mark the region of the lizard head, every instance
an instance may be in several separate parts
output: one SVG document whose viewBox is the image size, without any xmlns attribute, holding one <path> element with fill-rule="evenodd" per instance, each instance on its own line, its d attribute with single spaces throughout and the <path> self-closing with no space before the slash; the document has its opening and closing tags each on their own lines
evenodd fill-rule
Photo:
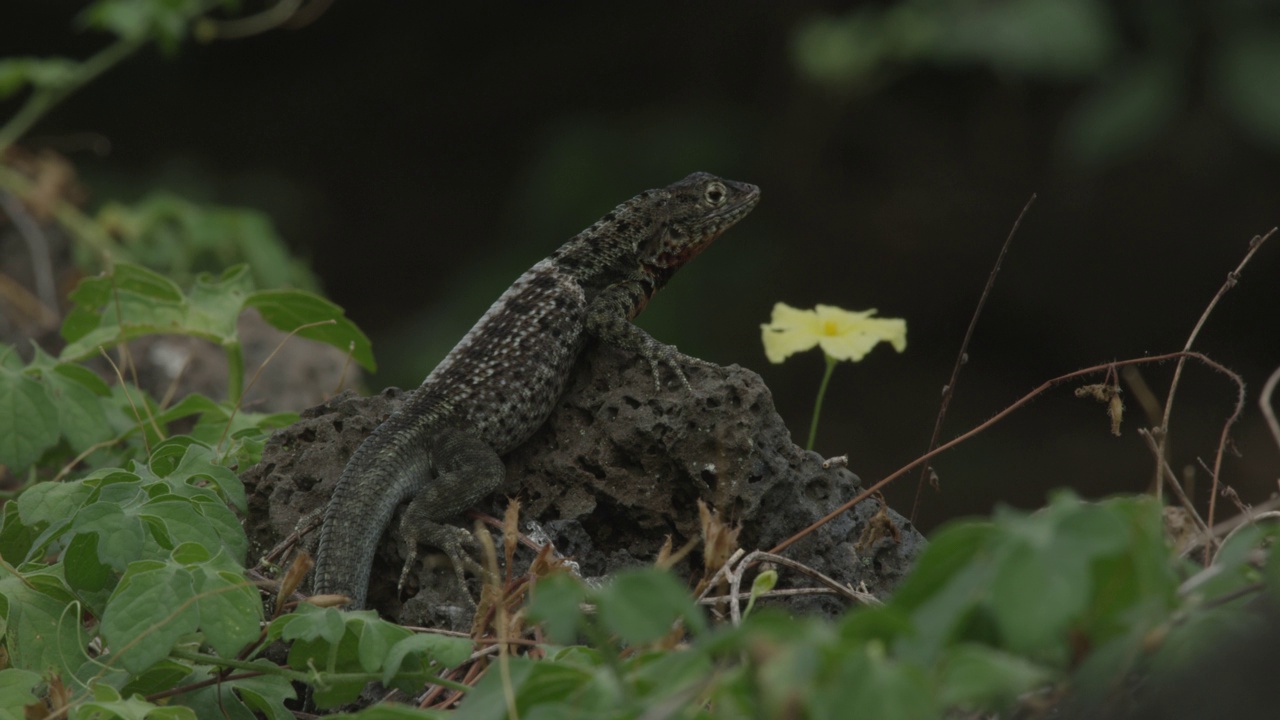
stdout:
<svg viewBox="0 0 1280 720">
<path fill-rule="evenodd" d="M 726 180 L 704 172 L 697 172 L 663 189 L 650 192 L 665 196 L 659 203 L 665 207 L 665 220 L 660 231 L 639 248 L 641 263 L 659 273 L 674 271 L 705 249 L 713 240 L 732 226 L 753 209 L 760 199 L 759 188 L 751 184 Z"/>
</svg>

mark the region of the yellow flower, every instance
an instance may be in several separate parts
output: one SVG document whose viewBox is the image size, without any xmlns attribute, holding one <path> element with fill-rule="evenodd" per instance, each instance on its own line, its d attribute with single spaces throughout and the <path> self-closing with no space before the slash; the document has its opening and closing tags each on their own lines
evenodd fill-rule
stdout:
<svg viewBox="0 0 1280 720">
<path fill-rule="evenodd" d="M 789 355 L 820 346 L 826 355 L 837 360 L 860 361 L 878 342 L 888 342 L 900 353 L 906 348 L 906 321 L 898 318 L 874 318 L 875 309 L 853 313 L 834 306 L 817 305 L 814 310 L 800 310 L 779 302 L 774 305 L 771 323 L 762 325 L 762 338 L 768 360 L 780 364 Z"/>
</svg>

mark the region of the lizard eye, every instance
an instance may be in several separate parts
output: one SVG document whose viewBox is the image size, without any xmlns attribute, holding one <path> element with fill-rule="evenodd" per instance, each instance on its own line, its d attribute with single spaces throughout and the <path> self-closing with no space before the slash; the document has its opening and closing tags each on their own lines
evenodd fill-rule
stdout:
<svg viewBox="0 0 1280 720">
<path fill-rule="evenodd" d="M 720 204 L 725 200 L 726 195 L 725 186 L 717 181 L 708 186 L 704 196 L 707 203 L 712 206 L 716 206 Z"/>
</svg>

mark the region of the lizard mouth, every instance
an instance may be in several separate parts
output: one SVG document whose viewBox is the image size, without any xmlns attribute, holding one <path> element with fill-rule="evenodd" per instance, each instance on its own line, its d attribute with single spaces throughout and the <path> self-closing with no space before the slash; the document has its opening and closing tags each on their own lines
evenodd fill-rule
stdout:
<svg viewBox="0 0 1280 720">
<path fill-rule="evenodd" d="M 712 213 L 709 217 L 715 219 L 736 218 L 753 208 L 759 201 L 761 196 L 760 189 L 756 186 L 745 183 L 735 183 L 735 188 L 742 192 L 742 196 L 734 202 L 723 207 L 718 212 Z"/>
<path fill-rule="evenodd" d="M 761 196 L 759 187 L 745 183 L 735 183 L 735 188 L 743 194 L 739 198 L 707 216 L 708 224 L 705 241 L 697 244 L 703 248 L 743 217 L 758 204 Z"/>
<path fill-rule="evenodd" d="M 706 249 L 710 244 L 752 210 L 760 199 L 759 187 L 745 183 L 733 183 L 733 188 L 741 194 L 738 198 L 715 211 L 704 216 L 698 226 L 692 229 L 691 235 L 698 239 L 679 246 L 670 248 L 658 255 L 655 266 L 672 270 L 683 265 Z"/>
</svg>

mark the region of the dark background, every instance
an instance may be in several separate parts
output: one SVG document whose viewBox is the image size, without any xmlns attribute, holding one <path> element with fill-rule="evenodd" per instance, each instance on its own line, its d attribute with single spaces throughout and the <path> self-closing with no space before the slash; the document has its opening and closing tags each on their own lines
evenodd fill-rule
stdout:
<svg viewBox="0 0 1280 720">
<path fill-rule="evenodd" d="M 798 441 L 803 442 L 823 360 L 813 351 L 772 367 L 763 356 L 758 331 L 777 300 L 802 308 L 822 303 L 907 318 L 909 346 L 901 357 L 886 347 L 835 371 L 817 444 L 823 455 L 849 454 L 851 468 L 872 482 L 923 452 L 962 336 L 1002 241 L 1032 192 L 1038 196 L 1013 245 L 975 335 L 943 435 L 948 439 L 980 422 L 1046 379 L 1090 364 L 1181 349 L 1192 326 L 1254 237 L 1280 223 L 1280 110 L 1265 90 L 1280 104 L 1280 12 L 1264 2 L 1049 2 L 1050 13 L 1025 2 L 779 3 L 442 3 L 340 0 L 308 26 L 206 45 L 190 42 L 169 58 L 151 47 L 70 98 L 23 139 L 68 153 L 97 203 L 167 188 L 199 200 L 265 209 L 295 252 L 309 258 L 327 293 L 372 337 L 382 370 L 368 386 L 415 385 L 516 275 L 622 200 L 700 169 L 758 184 L 764 199 L 753 214 L 675 278 L 639 321 L 657 337 L 697 356 L 762 372 Z M 1071 486 L 1088 495 L 1142 491 L 1151 479 L 1151 458 L 1134 429 L 1145 422 L 1133 401 L 1122 438 L 1111 437 L 1102 409 L 1063 386 L 936 462 L 942 490 L 925 494 L 919 521 L 926 528 L 961 514 L 988 512 L 997 501 L 1036 507 L 1051 488 Z M 1195 346 L 1243 375 L 1252 393 L 1224 477 L 1249 501 L 1275 490 L 1277 455 L 1256 407 L 1256 391 L 1280 359 L 1280 243 L 1278 238 L 1264 247 L 1210 319 Z M 110 38 L 72 29 L 79 2 L 10 0 L 0 12 L 0 55 L 90 55 Z M 1174 468 L 1209 462 L 1235 394 L 1228 382 L 1200 366 L 1188 369 L 1173 418 Z M 909 512 L 915 475 L 889 489 L 890 503 Z M 1167 365 L 1143 370 L 1162 396 L 1172 370 Z M 110 152 L 92 153 L 68 139 L 87 135 Z M 1207 474 L 1199 470 L 1194 496 L 1207 500 Z"/>
</svg>

